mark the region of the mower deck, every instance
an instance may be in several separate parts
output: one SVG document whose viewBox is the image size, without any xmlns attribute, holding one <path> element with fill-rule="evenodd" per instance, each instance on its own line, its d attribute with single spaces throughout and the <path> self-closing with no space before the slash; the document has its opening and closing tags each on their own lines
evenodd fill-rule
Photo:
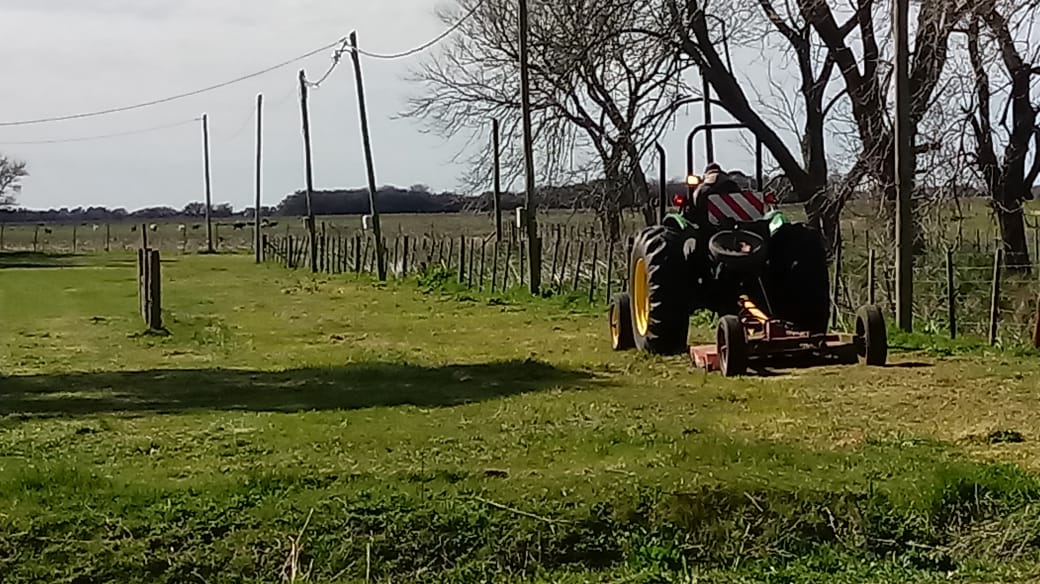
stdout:
<svg viewBox="0 0 1040 584">
<path fill-rule="evenodd" d="M 804 333 L 790 333 L 782 336 L 749 338 L 747 342 L 747 356 L 749 365 L 777 364 L 782 361 L 788 364 L 834 360 L 840 363 L 854 362 L 859 357 L 853 335 L 846 334 L 809 335 Z M 717 344 L 689 346 L 689 355 L 693 366 L 710 372 L 721 370 Z"/>
<path fill-rule="evenodd" d="M 740 299 L 740 314 L 736 317 L 727 318 L 740 320 L 731 324 L 737 328 L 735 339 L 732 334 L 727 338 L 721 333 L 717 344 L 694 346 L 688 349 L 693 366 L 710 371 L 720 370 L 727 375 L 727 365 L 733 368 L 733 363 L 726 364 L 726 358 L 720 355 L 725 348 L 725 342 L 739 344 L 728 349 L 730 360 L 740 359 L 736 365 L 737 371 L 782 361 L 787 365 L 804 364 L 808 362 L 835 362 L 839 364 L 853 364 L 858 362 L 863 343 L 853 335 L 832 333 L 818 334 L 794 330 L 785 322 L 771 318 L 747 297 L 743 295 Z"/>
</svg>

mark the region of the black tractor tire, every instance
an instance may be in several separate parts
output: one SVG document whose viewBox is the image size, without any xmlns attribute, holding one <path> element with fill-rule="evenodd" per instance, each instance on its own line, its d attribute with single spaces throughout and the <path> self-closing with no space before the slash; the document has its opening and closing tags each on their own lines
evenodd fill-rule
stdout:
<svg viewBox="0 0 1040 584">
<path fill-rule="evenodd" d="M 610 328 L 612 347 L 614 351 L 624 351 L 634 349 L 636 345 L 633 333 L 631 305 L 629 293 L 618 293 L 613 297 L 608 310 L 608 317 Z"/>
<path fill-rule="evenodd" d="M 683 236 L 678 230 L 665 226 L 652 226 L 643 231 L 634 239 L 629 270 L 629 289 L 632 329 L 636 347 L 640 350 L 661 355 L 674 355 L 686 352 L 689 326 L 689 285 L 683 246 Z"/>
<path fill-rule="evenodd" d="M 782 226 L 772 236 L 769 243 L 770 259 L 766 276 L 763 280 L 766 287 L 772 317 L 791 323 L 796 329 L 814 334 L 825 334 L 828 329 L 831 312 L 830 283 L 826 247 L 819 232 L 803 224 L 796 223 Z"/>
<path fill-rule="evenodd" d="M 859 356 L 863 358 L 868 366 L 885 367 L 887 360 L 888 350 L 887 329 L 883 314 L 877 306 L 867 305 L 860 308 L 857 314 L 854 340 L 859 352 Z"/>
<path fill-rule="evenodd" d="M 736 377 L 746 374 L 748 367 L 748 355 L 746 333 L 738 316 L 728 315 L 720 318 L 717 329 L 717 343 L 716 348 L 718 356 L 720 371 L 724 377 Z"/>
</svg>

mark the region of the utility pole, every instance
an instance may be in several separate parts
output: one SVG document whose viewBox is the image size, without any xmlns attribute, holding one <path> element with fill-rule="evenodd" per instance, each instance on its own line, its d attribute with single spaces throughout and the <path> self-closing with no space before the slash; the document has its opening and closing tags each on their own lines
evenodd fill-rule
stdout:
<svg viewBox="0 0 1040 584">
<path fill-rule="evenodd" d="M 494 119 L 492 127 L 493 157 L 493 190 L 496 233 L 496 241 L 501 242 L 503 237 L 501 198 L 501 178 L 500 123 L 498 119 Z"/>
<path fill-rule="evenodd" d="M 913 276 L 913 255 L 914 233 L 911 196 L 913 184 L 913 139 L 910 123 L 909 52 L 909 0 L 893 0 L 894 7 L 893 22 L 893 32 L 895 44 L 895 138 L 896 236 L 897 255 L 896 260 L 896 281 L 897 327 L 906 332 L 912 332 Z"/>
<path fill-rule="evenodd" d="M 372 219 L 372 227 L 375 244 L 377 267 L 377 273 L 379 281 L 385 281 L 387 276 L 387 268 L 385 258 L 385 251 L 381 234 L 380 218 L 377 205 L 376 180 L 367 115 L 367 111 L 356 31 L 350 33 L 349 41 L 352 49 L 351 53 L 354 66 L 361 128 L 369 191 L 370 212 Z"/>
<path fill-rule="evenodd" d="M 255 263 L 262 263 L 263 256 L 261 227 L 261 204 L 262 182 L 262 122 L 263 94 L 257 95 L 256 118 L 256 151 L 255 174 L 255 214 L 254 233 Z"/>
<path fill-rule="evenodd" d="M 317 243 L 314 213 L 312 203 L 313 189 L 313 170 L 309 116 L 308 89 L 305 71 L 300 69 L 299 74 L 300 96 L 302 125 L 305 153 L 305 169 L 307 214 L 306 223 L 309 239 L 310 265 L 312 273 L 317 273 Z"/>
<path fill-rule="evenodd" d="M 202 114 L 202 120 L 204 155 L 205 208 L 205 219 L 207 235 L 207 253 L 211 254 L 215 252 L 213 237 L 211 210 L 212 206 L 211 175 L 210 146 L 209 135 L 208 118 L 208 114 Z"/>
<path fill-rule="evenodd" d="M 703 71 L 701 71 L 704 115 L 704 124 L 709 126 L 705 132 L 705 144 L 707 159 L 708 163 L 715 162 L 715 153 L 713 136 L 713 132 L 710 126 L 713 122 L 711 92 L 711 86 L 707 77 Z"/>
<path fill-rule="evenodd" d="M 541 252 L 537 226 L 537 202 L 536 198 L 532 119 L 530 93 L 530 81 L 528 55 L 529 18 L 527 0 L 519 0 L 519 50 L 522 112 L 523 124 L 523 142 L 526 182 L 525 213 L 530 275 L 529 280 L 531 294 L 539 294 L 541 286 Z"/>
</svg>

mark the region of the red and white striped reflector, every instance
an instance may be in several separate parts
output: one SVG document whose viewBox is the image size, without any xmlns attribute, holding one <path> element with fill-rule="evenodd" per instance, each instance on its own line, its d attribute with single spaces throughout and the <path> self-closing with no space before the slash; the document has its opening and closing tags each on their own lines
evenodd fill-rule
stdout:
<svg viewBox="0 0 1040 584">
<path fill-rule="evenodd" d="M 717 226 L 723 219 L 727 218 L 739 221 L 754 221 L 764 217 L 766 208 L 765 198 L 763 194 L 750 191 L 745 191 L 740 193 L 718 194 L 709 195 L 708 202 L 709 222 Z"/>
</svg>

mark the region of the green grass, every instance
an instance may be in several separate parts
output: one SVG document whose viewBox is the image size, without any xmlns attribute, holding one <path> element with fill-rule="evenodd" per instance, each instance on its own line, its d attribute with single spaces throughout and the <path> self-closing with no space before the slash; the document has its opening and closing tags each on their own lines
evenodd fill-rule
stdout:
<svg viewBox="0 0 1040 584">
<path fill-rule="evenodd" d="M 603 311 L 574 296 L 528 299 L 521 293 L 489 294 L 454 289 L 435 278 L 381 284 L 351 276 L 312 276 L 237 257 L 179 257 L 163 262 L 166 335 L 144 334 L 139 320 L 132 257 L 0 255 L 3 360 L 0 381 L 0 582 L 273 582 L 291 580 L 320 582 L 406 581 L 615 582 L 707 581 L 778 582 L 1004 581 L 1031 576 L 1040 564 L 1040 489 L 1036 399 L 1040 362 L 1026 355 L 933 344 L 916 337 L 895 340 L 905 346 L 888 369 L 824 367 L 735 380 L 692 370 L 683 359 L 610 352 Z"/>
</svg>

